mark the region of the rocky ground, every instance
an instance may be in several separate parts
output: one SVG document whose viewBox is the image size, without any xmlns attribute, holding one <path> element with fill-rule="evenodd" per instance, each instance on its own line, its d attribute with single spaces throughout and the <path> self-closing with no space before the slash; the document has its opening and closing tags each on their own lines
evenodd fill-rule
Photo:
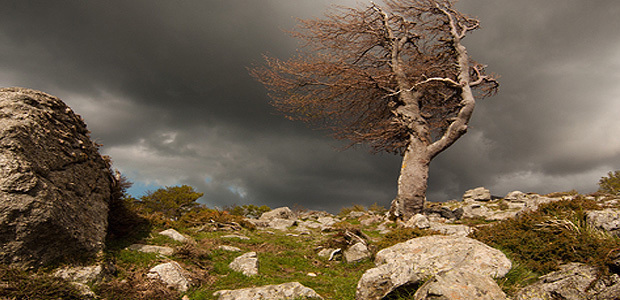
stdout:
<svg viewBox="0 0 620 300">
<path fill-rule="evenodd" d="M 285 207 L 272 210 L 255 219 L 246 219 L 243 226 L 235 222 L 214 222 L 196 227 L 176 228 L 157 228 L 139 242 L 109 251 L 99 264 L 82 267 L 62 267 L 50 272 L 70 282 L 81 290 L 83 297 L 113 299 L 131 298 L 142 299 L 449 299 L 620 299 L 620 238 L 620 199 L 606 195 L 583 196 L 572 193 L 541 195 L 529 193 L 513 192 L 503 197 L 492 197 L 488 190 L 481 188 L 466 192 L 463 201 L 429 204 L 423 214 L 417 215 L 406 222 L 390 222 L 382 212 L 357 207 L 346 209 L 339 215 L 313 211 L 293 211 Z M 589 234 L 595 237 L 595 244 L 611 243 L 603 262 L 575 257 L 575 261 L 565 261 L 555 258 L 546 275 L 524 266 L 528 263 L 515 250 L 494 248 L 480 241 L 493 240 L 484 231 L 512 220 L 530 220 L 539 209 L 545 211 L 545 217 L 536 223 L 534 230 L 559 236 L 570 233 L 569 239 Z M 583 208 L 580 221 L 567 215 L 552 203 L 559 203 L 573 212 Z M 578 253 L 581 248 L 574 246 L 572 252 Z M 534 264 L 547 264 L 544 258 Z"/>
</svg>

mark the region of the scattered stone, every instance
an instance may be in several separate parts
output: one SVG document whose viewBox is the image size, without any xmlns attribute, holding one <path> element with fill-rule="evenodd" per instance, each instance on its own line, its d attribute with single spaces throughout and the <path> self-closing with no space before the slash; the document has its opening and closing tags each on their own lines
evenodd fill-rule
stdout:
<svg viewBox="0 0 620 300">
<path fill-rule="evenodd" d="M 456 218 L 452 211 L 446 207 L 434 205 L 435 206 L 428 207 L 423 209 L 423 213 L 431 219 L 438 220 L 452 220 L 456 219 Z"/>
<path fill-rule="evenodd" d="M 323 225 L 320 223 L 313 221 L 306 221 L 298 223 L 298 227 L 297 230 L 300 231 L 310 229 L 317 229 L 322 228 Z"/>
<path fill-rule="evenodd" d="M 412 228 L 426 229 L 430 228 L 431 225 L 429 220 L 425 215 L 419 214 L 417 214 L 413 216 L 404 224 L 405 227 Z"/>
<path fill-rule="evenodd" d="M 371 256 L 371 254 L 366 245 L 367 244 L 361 243 L 363 242 L 358 242 L 344 251 L 344 255 L 345 261 L 350 262 L 357 262 L 367 258 Z"/>
<path fill-rule="evenodd" d="M 169 256 L 173 254 L 174 253 L 174 249 L 169 247 L 163 246 L 148 245 L 138 244 L 133 244 L 127 248 L 128 250 L 144 252 L 145 253 L 156 253 Z"/>
<path fill-rule="evenodd" d="M 307 276 L 312 277 L 317 277 L 317 274 L 313 272 L 309 272 L 308 274 L 307 272 Z"/>
<path fill-rule="evenodd" d="M 229 264 L 229 268 L 235 271 L 240 272 L 247 276 L 253 276 L 258 274 L 258 257 L 256 252 L 248 252 L 236 258 Z"/>
<path fill-rule="evenodd" d="M 323 216 L 318 218 L 317 217 L 317 222 L 318 222 L 324 226 L 328 227 L 338 222 L 334 217 L 330 216 Z"/>
<path fill-rule="evenodd" d="M 485 218 L 489 215 L 490 211 L 487 207 L 478 203 L 472 203 L 462 207 L 463 211 L 463 213 L 462 217 L 465 218 Z"/>
<path fill-rule="evenodd" d="M 220 245 L 218 248 L 218 249 L 226 251 L 235 252 L 240 252 L 241 250 L 240 248 L 232 246 L 224 245 Z"/>
<path fill-rule="evenodd" d="M 620 236 L 620 210 L 616 209 L 603 209 L 605 210 L 590 211 L 586 212 L 586 219 L 587 223 L 594 227 L 608 232 L 616 236 Z"/>
<path fill-rule="evenodd" d="M 239 235 L 223 235 L 225 236 L 221 236 L 221 238 L 230 239 L 235 239 L 246 240 L 250 240 L 250 238 L 245 236 Z"/>
<path fill-rule="evenodd" d="M 253 288 L 247 288 L 235 290 L 221 290 L 214 293 L 213 295 L 218 297 L 217 300 L 277 300 L 294 299 L 311 298 L 324 299 L 313 290 L 297 282 L 291 282 L 277 285 L 270 285 Z"/>
<path fill-rule="evenodd" d="M 441 233 L 445 235 L 456 236 L 466 237 L 472 232 L 472 228 L 466 225 L 458 224 L 448 224 L 436 222 L 430 222 L 430 229 Z"/>
<path fill-rule="evenodd" d="M 505 294 L 493 279 L 489 276 L 472 273 L 467 270 L 456 268 L 437 273 L 429 280 L 424 283 L 416 292 L 413 299 L 418 300 L 434 300 L 438 299 L 447 300 L 464 300 L 468 299 L 485 300 L 503 300 L 507 299 Z"/>
<path fill-rule="evenodd" d="M 545 299 L 568 299 L 566 300 L 590 299 L 587 290 L 590 285 L 597 279 L 597 268 L 578 263 L 570 263 L 560 266 L 559 270 L 540 277 L 539 281 L 520 290 L 515 296 L 514 300 Z"/>
<path fill-rule="evenodd" d="M 267 227 L 272 229 L 279 230 L 285 230 L 289 227 L 293 226 L 297 223 L 296 222 L 295 220 L 283 219 L 279 218 L 275 218 L 268 221 Z"/>
<path fill-rule="evenodd" d="M 39 91 L 16 87 L 0 89 L 0 263 L 23 268 L 39 268 L 50 263 L 72 258 L 94 256 L 103 249 L 108 223 L 108 205 L 113 187 L 116 183 L 108 162 L 99 154 L 97 145 L 90 139 L 88 130 L 83 120 L 58 98 Z"/>
<path fill-rule="evenodd" d="M 464 201 L 472 200 L 475 201 L 490 201 L 492 198 L 491 194 L 489 190 L 483 187 L 479 187 L 474 189 L 468 190 L 464 193 L 463 198 Z"/>
<path fill-rule="evenodd" d="M 348 219 L 357 219 L 367 214 L 366 212 L 360 211 L 351 211 L 347 216 Z"/>
<path fill-rule="evenodd" d="M 147 275 L 148 278 L 159 280 L 164 283 L 168 286 L 182 292 L 186 292 L 189 288 L 191 284 L 188 274 L 177 262 L 172 261 L 167 263 L 160 264 L 150 269 Z"/>
<path fill-rule="evenodd" d="M 173 229 L 168 229 L 160 232 L 158 233 L 161 235 L 163 235 L 171 238 L 176 241 L 181 242 L 187 242 L 190 240 L 175 230 Z"/>
<path fill-rule="evenodd" d="M 374 300 L 383 298 L 397 287 L 407 284 L 418 284 L 439 272 L 457 268 L 463 269 L 475 274 L 496 277 L 502 277 L 511 269 L 511 263 L 501 251 L 492 248 L 478 241 L 465 237 L 436 235 L 417 238 L 383 249 L 376 254 L 375 263 L 377 267 L 367 270 L 357 284 L 356 299 Z"/>
<path fill-rule="evenodd" d="M 383 222 L 385 219 L 386 218 L 380 215 L 371 214 L 373 215 L 368 215 L 360 219 L 360 224 L 363 226 L 370 226 L 377 223 Z"/>
<path fill-rule="evenodd" d="M 71 282 L 75 282 L 83 284 L 95 283 L 99 283 L 102 281 L 112 273 L 113 273 L 112 266 L 108 267 L 104 267 L 101 263 L 96 265 L 89 266 L 65 267 L 57 270 L 52 274 L 56 277 L 59 277 Z"/>
<path fill-rule="evenodd" d="M 280 207 L 264 213 L 260 216 L 259 220 L 267 221 L 275 219 L 296 220 L 297 218 L 295 214 L 287 207 Z"/>
</svg>

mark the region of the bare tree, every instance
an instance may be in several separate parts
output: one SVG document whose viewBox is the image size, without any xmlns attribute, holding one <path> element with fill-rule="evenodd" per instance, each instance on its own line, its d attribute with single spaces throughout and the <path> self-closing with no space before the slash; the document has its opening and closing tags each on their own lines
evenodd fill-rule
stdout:
<svg viewBox="0 0 620 300">
<path fill-rule="evenodd" d="M 386 151 L 404 156 L 398 183 L 398 195 L 392 202 L 391 213 L 395 218 L 408 218 L 423 209 L 426 195 L 429 166 L 431 160 L 465 134 L 476 103 L 475 98 L 493 95 L 499 87 L 495 77 L 485 72 L 485 67 L 470 58 L 462 42 L 467 33 L 479 27 L 479 21 L 455 10 L 452 0 L 385 0 L 382 6 L 372 3 L 367 7 L 353 8 L 337 7 L 320 19 L 300 20 L 298 29 L 291 34 L 304 42 L 303 51 L 285 61 L 265 55 L 266 63 L 251 70 L 251 74 L 269 89 L 273 105 L 291 119 L 301 120 L 332 130 L 335 138 L 351 140 L 351 145 L 366 143 L 375 151 Z"/>
</svg>

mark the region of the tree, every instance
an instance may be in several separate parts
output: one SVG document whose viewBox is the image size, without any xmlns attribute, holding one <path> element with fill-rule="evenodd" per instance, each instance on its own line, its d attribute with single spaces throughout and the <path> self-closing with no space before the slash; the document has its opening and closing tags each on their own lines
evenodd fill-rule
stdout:
<svg viewBox="0 0 620 300">
<path fill-rule="evenodd" d="M 607 176 L 606 177 L 602 177 L 599 181 L 599 187 L 598 191 L 600 192 L 617 195 L 620 195 L 620 171 L 617 171 L 613 172 L 609 172 Z"/>
<path fill-rule="evenodd" d="M 140 205 L 149 212 L 160 212 L 165 216 L 173 220 L 177 220 L 186 212 L 200 205 L 195 201 L 204 195 L 201 193 L 197 193 L 191 186 L 184 185 L 180 186 L 161 188 L 153 192 L 150 191 L 145 195 L 140 198 Z"/>
<path fill-rule="evenodd" d="M 251 74 L 268 88 L 273 105 L 290 119 L 301 120 L 331 130 L 336 138 L 349 140 L 351 145 L 366 143 L 376 152 L 385 151 L 402 155 L 403 161 L 398 183 L 398 192 L 390 210 L 392 216 L 405 219 L 422 210 L 425 202 L 430 161 L 466 133 L 478 97 L 490 96 L 496 92 L 498 84 L 494 76 L 485 73 L 485 67 L 470 58 L 462 42 L 465 35 L 479 27 L 479 21 L 455 10 L 452 0 L 385 0 L 382 6 L 372 3 L 368 7 L 352 8 L 337 8 L 329 12 L 321 19 L 300 20 L 298 29 L 291 34 L 305 42 L 304 47 L 296 56 L 286 60 L 265 56 L 266 63 L 251 70 Z"/>
</svg>

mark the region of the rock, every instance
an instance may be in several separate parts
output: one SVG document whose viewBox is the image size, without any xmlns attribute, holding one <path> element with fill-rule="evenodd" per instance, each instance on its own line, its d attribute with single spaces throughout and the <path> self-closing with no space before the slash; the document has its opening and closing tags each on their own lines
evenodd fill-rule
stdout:
<svg viewBox="0 0 620 300">
<path fill-rule="evenodd" d="M 436 222 L 430 222 L 430 229 L 441 233 L 445 235 L 465 237 L 470 234 L 472 230 L 469 226 L 460 224 L 448 224 Z"/>
<path fill-rule="evenodd" d="M 189 242 L 189 239 L 173 229 L 169 229 L 159 232 L 160 235 L 163 235 L 169 237 L 174 240 L 180 242 Z"/>
<path fill-rule="evenodd" d="M 93 256 L 103 248 L 107 228 L 108 206 L 115 181 L 108 162 L 99 154 L 97 145 L 91 141 L 84 121 L 59 99 L 45 93 L 22 88 L 2 88 L 0 95 L 0 262 L 15 267 L 40 267 L 48 264 L 78 257 Z"/>
<path fill-rule="evenodd" d="M 317 218 L 317 221 L 325 227 L 329 227 L 338 222 L 334 217 L 330 216 L 324 216 Z"/>
<path fill-rule="evenodd" d="M 83 266 L 71 267 L 67 266 L 57 270 L 53 274 L 54 276 L 59 277 L 71 282 L 75 282 L 83 284 L 95 283 L 99 283 L 104 280 L 104 278 L 109 276 L 113 271 L 113 267 L 106 267 L 100 264 L 89 266 Z"/>
<path fill-rule="evenodd" d="M 608 232 L 616 236 L 620 236 L 620 210 L 616 209 L 603 209 L 605 210 L 589 211 L 586 212 L 586 219 L 587 223 L 594 227 Z"/>
<path fill-rule="evenodd" d="M 489 216 L 491 212 L 487 207 L 478 203 L 472 203 L 462 207 L 463 211 L 463 213 L 462 217 L 465 218 L 485 218 Z"/>
<path fill-rule="evenodd" d="M 191 283 L 188 272 L 183 269 L 177 262 L 172 261 L 167 263 L 160 264 L 150 269 L 147 275 L 148 278 L 155 279 L 159 280 L 164 283 L 168 286 L 182 292 L 186 292 L 190 288 Z"/>
<path fill-rule="evenodd" d="M 356 299 L 372 300 L 384 297 L 396 288 L 406 284 L 418 284 L 439 272 L 457 268 L 468 271 L 475 274 L 496 277 L 502 277 L 511 269 L 511 263 L 503 253 L 480 242 L 466 237 L 436 235 L 417 238 L 383 249 L 376 254 L 375 263 L 377 267 L 367 270 L 357 284 Z"/>
<path fill-rule="evenodd" d="M 413 216 L 404 224 L 405 227 L 412 228 L 428 229 L 431 225 L 429 220 L 425 215 L 419 214 L 417 214 Z"/>
<path fill-rule="evenodd" d="M 360 219 L 360 224 L 363 226 L 369 226 L 373 224 L 380 223 L 384 221 L 385 221 L 385 217 L 378 215 L 376 215 L 372 214 L 374 215 L 369 215 L 364 217 Z"/>
<path fill-rule="evenodd" d="M 164 255 L 171 255 L 174 253 L 174 249 L 169 247 L 162 246 L 148 245 L 137 244 L 133 244 L 127 248 L 128 250 L 144 252 L 145 253 L 156 253 Z"/>
<path fill-rule="evenodd" d="M 258 274 L 258 257 L 256 252 L 248 252 L 236 258 L 229 264 L 229 268 L 235 271 L 240 272 L 247 276 L 252 276 Z"/>
<path fill-rule="evenodd" d="M 218 249 L 226 251 L 235 252 L 240 252 L 241 250 L 240 248 L 232 246 L 224 245 L 220 245 L 218 248 Z"/>
<path fill-rule="evenodd" d="M 330 261 L 335 259 L 342 255 L 342 249 L 340 248 L 335 249 L 333 248 L 328 248 L 326 249 L 322 249 L 318 254 L 319 257 L 327 258 Z"/>
<path fill-rule="evenodd" d="M 437 218 L 448 220 L 452 220 L 456 219 L 456 217 L 451 210 L 445 207 L 441 206 L 433 206 L 425 208 L 424 207 L 423 213 L 429 217 L 429 219 L 439 219 Z"/>
<path fill-rule="evenodd" d="M 456 268 L 445 271 L 439 272 L 421 286 L 414 295 L 413 299 L 418 300 L 434 300 L 438 299 L 447 300 L 463 300 L 467 299 L 486 300 L 502 300 L 507 299 L 505 294 L 493 279 L 489 276 L 472 273 L 467 270 Z"/>
<path fill-rule="evenodd" d="M 366 212 L 362 211 L 351 211 L 347 216 L 348 219 L 357 219 L 367 214 Z"/>
<path fill-rule="evenodd" d="M 597 278 L 597 268 L 578 263 L 569 263 L 564 265 L 560 266 L 560 270 L 548 274 L 541 277 L 538 281 L 531 285 L 525 287 L 518 292 L 514 298 L 515 300 L 548 299 L 561 299 L 570 300 L 589 299 L 587 289 Z"/>
<path fill-rule="evenodd" d="M 297 218 L 295 214 L 287 207 L 280 207 L 264 213 L 260 216 L 259 220 L 268 221 L 274 219 L 296 220 Z"/>
<path fill-rule="evenodd" d="M 242 235 L 223 235 L 225 236 L 221 236 L 221 238 L 228 239 L 233 239 L 246 240 L 250 240 L 250 238 Z"/>
<path fill-rule="evenodd" d="M 470 200 L 479 201 L 490 201 L 492 198 L 491 194 L 489 190 L 483 187 L 479 187 L 474 189 L 468 190 L 464 193 L 463 198 L 464 201 Z"/>
<path fill-rule="evenodd" d="M 344 257 L 347 262 L 357 262 L 367 258 L 371 256 L 371 254 L 366 245 L 367 244 L 361 243 L 363 242 L 358 242 L 344 251 Z"/>
<path fill-rule="evenodd" d="M 518 191 L 511 191 L 513 192 L 509 192 L 503 199 L 511 202 L 523 202 L 523 203 L 530 199 L 530 197 L 525 193 Z"/>
<path fill-rule="evenodd" d="M 322 297 L 313 290 L 297 282 L 292 282 L 276 285 L 270 285 L 253 288 L 247 288 L 235 290 L 221 290 L 214 293 L 213 295 L 218 297 L 217 300 L 277 300 L 310 298 L 323 299 Z"/>
<path fill-rule="evenodd" d="M 285 230 L 289 227 L 293 226 L 297 223 L 296 222 L 295 220 L 283 219 L 279 218 L 275 218 L 268 221 L 267 227 L 271 229 L 281 230 Z"/>
</svg>

